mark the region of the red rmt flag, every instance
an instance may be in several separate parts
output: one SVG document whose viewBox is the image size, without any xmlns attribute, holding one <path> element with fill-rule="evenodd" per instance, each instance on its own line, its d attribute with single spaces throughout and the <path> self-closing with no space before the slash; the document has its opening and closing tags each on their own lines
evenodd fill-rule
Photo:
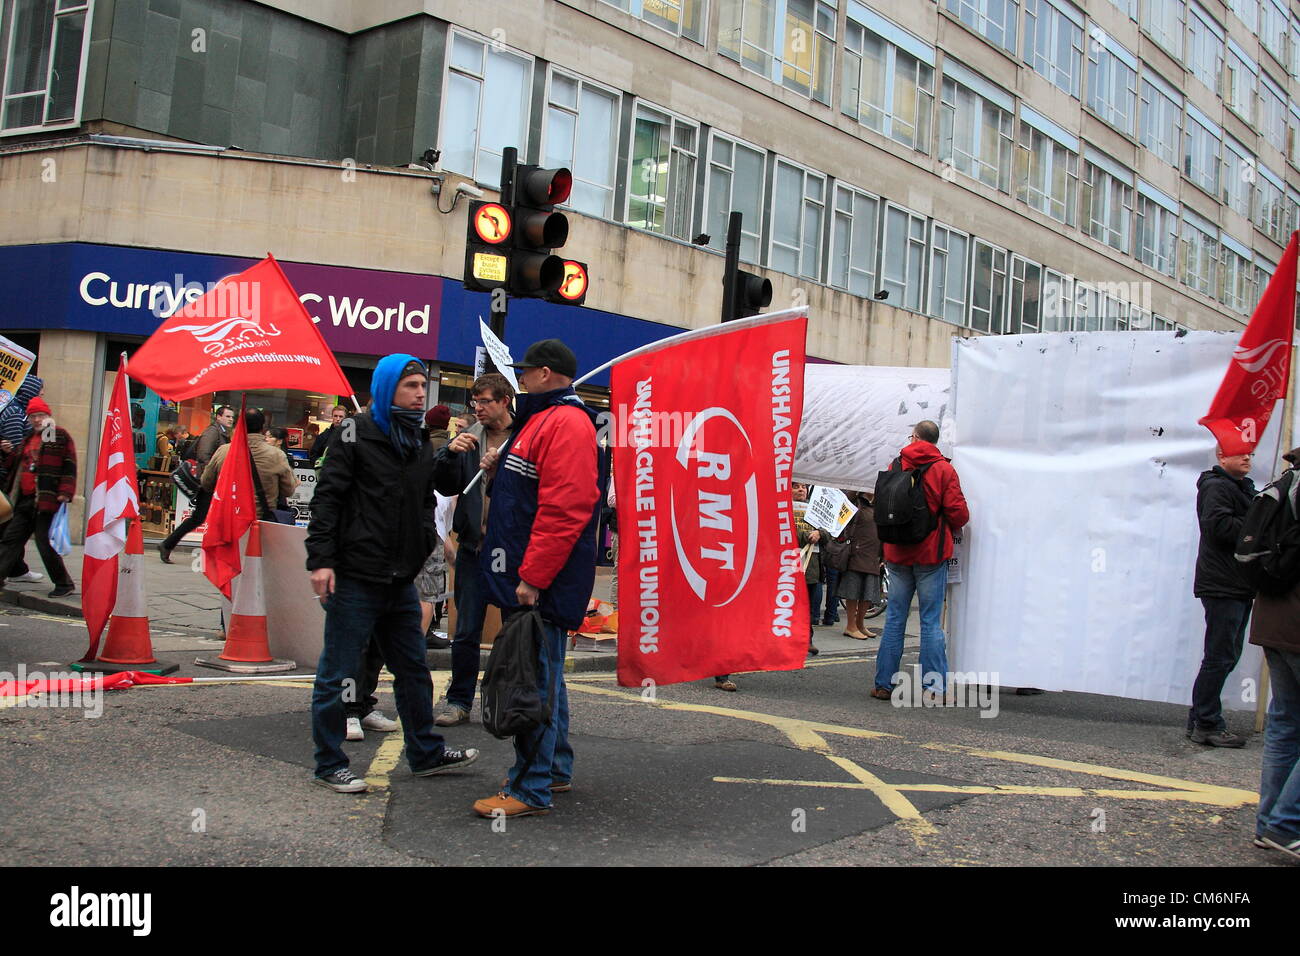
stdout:
<svg viewBox="0 0 1300 956">
<path fill-rule="evenodd" d="M 239 274 L 222 279 L 215 287 L 166 319 L 130 360 L 128 373 L 167 399 L 176 401 L 218 391 L 270 387 L 337 394 L 352 394 L 348 380 L 278 264 L 271 256 Z"/>
<path fill-rule="evenodd" d="M 740 671 L 797 669 L 803 665 L 809 642 L 809 602 L 792 506 L 791 478 L 802 410 L 807 315 L 799 310 L 703 329 L 700 336 L 634 355 L 614 366 L 611 375 L 615 483 L 620 520 L 618 681 L 623 686 L 676 683 Z"/>
<path fill-rule="evenodd" d="M 244 417 L 243 402 L 226 457 L 215 484 L 202 545 L 204 574 L 227 598 L 231 598 L 231 581 L 243 570 L 239 549 L 241 539 L 257 519 L 257 496 L 252 484 L 254 479 Z"/>
<path fill-rule="evenodd" d="M 1290 362 L 1294 332 L 1297 271 L 1297 241 L 1300 233 L 1294 233 L 1249 322 L 1208 412 L 1198 421 L 1213 433 L 1225 454 L 1234 455 L 1252 452 L 1262 436 L 1277 401 L 1285 398 L 1290 377 Z"/>
<path fill-rule="evenodd" d="M 89 502 L 82 571 L 82 608 L 89 636 L 89 647 L 83 662 L 94 661 L 101 635 L 116 602 L 118 577 L 118 559 L 125 547 L 129 519 L 138 519 L 139 511 L 127 376 L 123 370 L 127 356 L 123 353 L 105 418 L 94 482 Z"/>
</svg>

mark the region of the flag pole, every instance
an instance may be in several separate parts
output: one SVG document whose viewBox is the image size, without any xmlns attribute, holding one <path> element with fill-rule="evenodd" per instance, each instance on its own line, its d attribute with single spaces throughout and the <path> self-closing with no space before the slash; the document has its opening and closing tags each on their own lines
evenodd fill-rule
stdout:
<svg viewBox="0 0 1300 956">
<path fill-rule="evenodd" d="M 732 332 L 806 315 L 807 311 L 806 307 L 799 307 L 772 313 L 761 314 L 725 323 L 719 323 L 685 331 L 644 345 L 616 357 L 572 382 L 575 387 L 585 382 L 619 362 L 687 340 Z"/>
</svg>

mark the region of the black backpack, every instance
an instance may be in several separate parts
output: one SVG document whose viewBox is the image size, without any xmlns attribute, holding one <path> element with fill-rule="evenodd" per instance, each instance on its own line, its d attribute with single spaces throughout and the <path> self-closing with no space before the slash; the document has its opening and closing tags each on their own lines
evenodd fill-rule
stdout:
<svg viewBox="0 0 1300 956">
<path fill-rule="evenodd" d="M 542 702 L 538 689 L 538 662 L 546 644 L 542 619 L 536 607 L 521 610 L 510 616 L 494 640 L 481 683 L 481 708 L 483 727 L 500 740 L 527 733 L 539 726 L 549 725 L 555 695 L 555 674 L 552 678 L 547 701 Z"/>
<path fill-rule="evenodd" d="M 886 543 L 904 545 L 919 544 L 927 538 L 938 525 L 938 516 L 928 508 L 923 485 L 924 476 L 933 462 L 915 469 L 903 470 L 900 458 L 896 458 L 890 470 L 878 472 L 875 494 L 874 514 L 879 540 Z"/>
<path fill-rule="evenodd" d="M 1300 580 L 1300 521 L 1297 517 L 1297 488 L 1296 469 L 1291 469 L 1256 495 L 1248 508 L 1234 555 L 1241 578 L 1260 593 L 1271 596 L 1286 595 Z"/>
</svg>

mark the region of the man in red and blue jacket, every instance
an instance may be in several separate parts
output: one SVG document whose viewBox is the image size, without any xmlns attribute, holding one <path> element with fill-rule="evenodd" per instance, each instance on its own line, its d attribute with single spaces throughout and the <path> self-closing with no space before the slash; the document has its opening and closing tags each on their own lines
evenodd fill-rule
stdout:
<svg viewBox="0 0 1300 956">
<path fill-rule="evenodd" d="M 474 810 L 483 817 L 549 813 L 552 793 L 569 790 L 574 755 L 568 740 L 568 705 L 563 673 L 567 631 L 582 625 L 595 579 L 597 521 L 602 492 L 594 413 L 581 402 L 572 386 L 578 368 L 575 354 L 558 339 L 549 339 L 533 344 L 518 365 L 520 385 L 528 391 L 516 397 L 515 432 L 497 456 L 485 456 L 485 466 L 496 471 L 490 486 L 491 509 L 481 553 L 481 565 L 489 602 L 500 607 L 504 615 L 527 606 L 537 606 L 544 621 L 546 643 L 538 667 L 539 694 L 548 700 L 552 677 L 555 681 L 551 722 L 515 739 L 516 760 L 502 792 L 474 803 Z"/>
</svg>

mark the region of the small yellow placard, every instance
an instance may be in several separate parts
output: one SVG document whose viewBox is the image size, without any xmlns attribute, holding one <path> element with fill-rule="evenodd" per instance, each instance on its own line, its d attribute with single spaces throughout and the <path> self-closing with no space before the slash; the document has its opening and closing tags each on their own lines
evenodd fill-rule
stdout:
<svg viewBox="0 0 1300 956">
<path fill-rule="evenodd" d="M 488 282 L 505 282 L 507 274 L 507 257 L 482 253 L 474 253 L 472 271 L 475 279 Z"/>
</svg>

